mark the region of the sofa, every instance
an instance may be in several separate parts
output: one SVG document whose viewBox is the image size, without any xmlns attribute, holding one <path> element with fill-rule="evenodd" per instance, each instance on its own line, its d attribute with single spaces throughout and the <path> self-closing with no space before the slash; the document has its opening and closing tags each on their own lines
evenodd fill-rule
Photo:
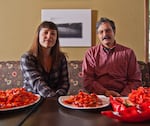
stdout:
<svg viewBox="0 0 150 126">
<path fill-rule="evenodd" d="M 22 74 L 20 68 L 20 61 L 0 61 L 0 90 L 4 90 L 13 88 L 18 87 L 22 87 L 23 85 L 22 79 L 23 81 Z M 79 61 L 75 60 L 73 61 L 68 61 L 68 67 L 70 83 L 70 88 L 68 92 L 68 96 L 69 95 L 77 94 L 79 90 L 84 90 L 82 83 L 83 84 L 82 74 L 81 73 L 82 61 Z M 150 64 L 142 61 L 138 61 L 139 65 L 142 75 L 142 85 L 145 87 L 150 87 Z"/>
</svg>

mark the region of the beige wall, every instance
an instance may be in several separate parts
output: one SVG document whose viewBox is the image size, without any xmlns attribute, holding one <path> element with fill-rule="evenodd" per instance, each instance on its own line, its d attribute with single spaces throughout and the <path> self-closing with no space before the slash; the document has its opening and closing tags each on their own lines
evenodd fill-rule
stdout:
<svg viewBox="0 0 150 126">
<path fill-rule="evenodd" d="M 95 22 L 102 16 L 108 17 L 114 20 L 116 24 L 117 28 L 116 40 L 120 43 L 125 45 L 131 48 L 135 51 L 138 60 L 144 60 L 144 4 L 144 0 L 0 0 L 0 61 L 7 60 L 19 60 L 21 55 L 27 50 L 31 44 L 36 27 L 39 25 L 41 16 L 41 9 L 92 9 L 92 42 L 94 45 L 98 43 L 96 38 L 95 31 Z M 87 48 L 63 48 L 62 50 L 68 53 L 69 60 L 81 60 Z"/>
</svg>

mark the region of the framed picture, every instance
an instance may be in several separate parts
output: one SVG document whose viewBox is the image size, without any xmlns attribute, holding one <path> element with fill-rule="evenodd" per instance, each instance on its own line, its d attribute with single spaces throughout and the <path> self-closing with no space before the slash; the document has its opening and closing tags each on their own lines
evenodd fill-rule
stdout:
<svg viewBox="0 0 150 126">
<path fill-rule="evenodd" d="M 57 25 L 59 33 L 60 46 L 63 47 L 87 47 L 91 46 L 91 9 L 42 9 L 41 14 L 41 20 L 44 21 L 52 21 Z"/>
</svg>

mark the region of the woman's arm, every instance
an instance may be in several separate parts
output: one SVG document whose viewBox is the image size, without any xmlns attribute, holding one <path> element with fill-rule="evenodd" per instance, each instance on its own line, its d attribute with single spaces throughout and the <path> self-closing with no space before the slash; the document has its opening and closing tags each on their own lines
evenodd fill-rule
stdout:
<svg viewBox="0 0 150 126">
<path fill-rule="evenodd" d="M 61 60 L 60 69 L 60 73 L 61 71 L 60 76 L 60 82 L 58 88 L 56 92 L 56 94 L 60 96 L 61 95 L 66 95 L 68 91 L 70 86 L 68 72 L 68 64 L 66 59 L 64 55 Z"/>
</svg>

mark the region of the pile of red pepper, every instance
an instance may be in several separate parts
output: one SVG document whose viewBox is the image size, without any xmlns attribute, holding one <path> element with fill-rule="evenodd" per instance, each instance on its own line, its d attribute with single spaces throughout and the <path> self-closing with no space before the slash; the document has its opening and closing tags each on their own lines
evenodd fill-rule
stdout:
<svg viewBox="0 0 150 126">
<path fill-rule="evenodd" d="M 114 97 L 110 96 L 110 101 L 113 111 L 102 111 L 101 114 L 105 115 L 105 116 L 113 118 L 121 121 L 128 122 L 140 122 L 150 120 L 150 88 L 146 87 L 140 87 L 136 90 L 134 90 L 127 96 L 129 97 Z"/>
</svg>

